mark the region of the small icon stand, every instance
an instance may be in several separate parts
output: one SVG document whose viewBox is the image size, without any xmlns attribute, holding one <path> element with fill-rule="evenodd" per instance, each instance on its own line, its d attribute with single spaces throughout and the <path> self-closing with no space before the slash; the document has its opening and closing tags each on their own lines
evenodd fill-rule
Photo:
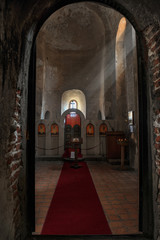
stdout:
<svg viewBox="0 0 160 240">
<path fill-rule="evenodd" d="M 79 144 L 82 144 L 82 139 L 78 138 L 73 138 L 72 140 L 71 138 L 71 142 L 73 146 L 73 147 L 75 150 L 75 157 L 74 164 L 70 167 L 76 169 L 83 167 L 82 166 L 78 164 L 78 152 Z"/>
</svg>

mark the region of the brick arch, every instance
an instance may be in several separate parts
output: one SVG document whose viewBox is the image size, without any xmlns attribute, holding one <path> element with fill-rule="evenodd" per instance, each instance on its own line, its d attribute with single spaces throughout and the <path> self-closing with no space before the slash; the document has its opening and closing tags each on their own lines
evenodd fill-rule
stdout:
<svg viewBox="0 0 160 240">
<path fill-rule="evenodd" d="M 144 31 L 144 37 L 147 48 L 147 51 L 145 60 L 146 66 L 148 69 L 149 74 L 148 77 L 148 83 L 150 90 L 152 106 L 151 107 L 151 123 L 152 121 L 151 130 L 151 136 L 153 141 L 152 144 L 153 144 L 151 148 L 151 157 L 153 160 L 152 164 L 153 169 L 153 173 L 155 173 L 154 178 L 154 182 L 153 182 L 157 188 L 152 190 L 155 191 L 155 195 L 156 203 L 154 203 L 154 210 L 157 212 L 156 217 L 160 215 L 160 70 L 159 72 L 160 66 L 160 26 L 156 25 L 149 25 Z M 156 224 L 155 229 L 157 236 L 158 234 L 158 227 Z M 155 218 L 156 222 L 159 223 L 158 218 Z"/>
<path fill-rule="evenodd" d="M 143 65 L 139 67 L 144 70 L 145 75 L 140 77 L 140 90 L 142 94 L 142 99 L 140 99 L 141 103 L 146 103 L 147 98 L 150 102 L 149 95 L 152 94 L 153 110 L 149 110 L 149 116 L 147 116 L 147 107 L 142 108 L 142 113 L 141 116 L 143 120 L 145 116 L 146 117 L 146 121 L 152 129 L 152 127 L 155 131 L 153 138 L 156 142 L 154 148 L 151 148 L 150 153 L 152 155 L 151 159 L 156 160 L 157 168 L 156 167 L 158 177 L 160 175 L 159 168 L 159 134 L 160 130 L 159 124 L 160 110 L 158 98 L 159 92 L 159 78 L 156 71 L 159 65 L 158 46 L 156 46 L 156 38 L 159 39 L 158 34 L 155 33 L 159 31 L 159 25 L 157 31 L 153 24 L 149 26 L 149 27 L 142 31 L 142 26 L 139 25 L 134 15 L 131 10 L 127 10 L 124 6 L 119 4 L 114 1 L 108 0 L 102 0 L 98 3 L 108 6 L 112 7 L 116 10 L 123 14 L 132 24 L 135 28 L 138 34 L 139 42 L 139 56 L 141 56 L 142 64 Z M 31 42 L 27 43 L 24 49 L 25 50 L 22 55 L 28 54 L 29 56 L 31 52 L 31 44 L 33 44 L 35 38 L 41 26 L 46 19 L 55 11 L 61 7 L 67 4 L 74 3 L 76 1 L 63 1 L 63 2 L 51 5 L 45 4 L 43 0 L 43 6 L 44 12 L 38 15 L 36 21 L 36 28 L 33 28 L 33 31 L 30 31 L 31 37 Z M 25 71 L 21 73 L 19 80 L 23 82 L 28 81 L 28 74 L 24 75 L 28 72 L 29 60 L 28 60 L 26 65 L 25 59 L 22 63 L 22 71 L 24 66 Z M 146 141 L 144 137 L 147 136 L 147 141 L 151 133 L 143 121 L 142 128 L 142 133 L 146 132 L 145 136 L 141 138 L 141 143 Z M 149 187 L 150 189 L 153 181 L 149 180 Z M 145 156 L 145 152 L 143 153 L 147 160 L 148 160 L 148 152 Z M 149 229 L 149 235 L 153 234 L 152 233 L 152 229 Z M 146 61 L 149 68 L 145 68 Z M 28 28 L 32 29 L 31 25 L 28 24 Z M 25 98 L 20 91 L 20 93 L 22 96 L 22 100 Z M 149 204 L 153 204 L 149 198 Z M 150 83 L 146 86 L 143 86 L 148 82 Z M 147 175 L 146 180 L 146 185 L 148 182 Z M 145 196 L 147 196 L 147 192 L 145 190 Z M 152 166 L 152 163 L 149 163 L 149 166 Z M 157 226 L 155 226 L 156 232 L 157 230 Z M 17 211 L 18 215 L 21 212 Z M 144 117 L 142 115 L 145 112 Z M 153 119 L 151 116 L 153 113 Z M 148 118 L 150 118 L 150 123 L 148 119 Z M 20 231 L 17 228 L 16 231 Z M 154 181 L 158 182 L 157 179 Z M 37 6 L 37 8 L 42 6 Z M 29 59 L 27 55 L 25 56 Z M 153 80 L 155 76 L 155 81 Z M 157 189 L 152 189 L 155 191 Z M 156 236 L 158 234 L 155 232 Z M 151 140 L 148 141 L 151 143 Z M 148 218 L 148 215 L 145 216 Z M 159 197 L 158 200 L 160 202 Z M 29 40 L 29 33 L 28 38 Z M 35 8 L 32 9 L 35 10 Z M 18 192 L 18 186 L 17 189 Z"/>
<path fill-rule="evenodd" d="M 135 22 L 134 19 L 130 13 L 129 16 L 127 10 L 123 9 L 123 6 L 121 9 L 121 6 L 117 4 L 114 5 L 114 4 L 109 1 L 100 1 L 103 3 L 108 5 L 112 7 L 114 7 L 114 9 L 119 11 L 120 12 L 131 22 L 138 32 L 138 27 Z M 148 203 L 147 201 L 146 211 L 148 215 L 147 214 L 147 218 L 151 220 L 152 214 L 152 210 L 148 211 L 149 207 L 149 204 L 151 204 L 151 199 L 147 199 Z M 141 156 L 141 158 L 144 158 L 148 160 L 147 154 L 145 153 L 146 149 L 145 147 L 145 151 L 143 145 L 141 145 L 143 149 L 142 151 L 143 153 Z M 139 81 L 141 81 L 141 88 L 144 88 L 144 92 L 146 92 L 149 90 L 147 89 L 146 89 L 143 83 L 144 77 L 140 78 Z M 151 187 L 152 183 L 150 181 L 150 189 L 148 186 L 144 191 L 147 196 L 148 191 L 148 189 L 150 194 L 151 190 Z M 58 4 L 55 6 L 55 10 L 59 9 L 61 7 L 66 5 L 64 1 L 63 4 L 64 5 Z M 146 96 L 142 94 L 143 95 L 142 97 L 143 99 L 139 101 L 142 101 L 140 104 L 141 106 L 143 101 L 146 102 L 148 102 L 145 100 L 147 100 Z M 148 226 L 146 223 L 146 227 L 142 228 L 144 229 L 144 232 L 148 232 Z M 142 33 L 139 33 L 141 38 L 140 44 L 141 46 L 141 42 L 144 37 Z M 143 125 L 143 131 L 145 131 L 147 130 L 147 126 L 145 125 Z M 145 140 L 144 136 L 141 136 L 141 143 Z M 141 50 L 142 55 L 144 58 L 144 53 L 142 49 Z M 143 109 L 144 112 L 147 113 L 147 109 Z M 150 235 L 153 229 L 149 229 Z M 69 3 L 74 3 L 74 1 L 70 1 Z M 147 45 L 145 45 L 146 49 L 147 51 Z M 149 179 L 149 175 L 147 180 L 146 178 L 147 182 Z M 145 164 L 144 163 L 143 161 L 141 165 Z M 141 203 L 144 204 L 145 202 Z M 142 90 L 143 89 L 139 90 L 142 91 Z M 35 34 L 36 36 L 36 31 Z M 146 114 L 144 115 L 146 116 Z M 148 195 L 150 195 L 149 193 Z M 68 5 L 68 2 L 67 3 Z M 47 15 L 46 16 L 47 18 Z M 145 80 L 146 82 L 146 79 Z M 150 225 L 151 227 L 151 224 Z"/>
<path fill-rule="evenodd" d="M 63 1 L 57 1 L 56 5 L 54 2 L 48 6 L 47 2 L 45 7 L 45 3 L 43 1 L 41 2 L 37 5 L 33 6 L 32 11 L 37 11 L 40 7 L 42 4 L 42 9 L 44 9 L 44 13 L 43 11 L 41 12 L 37 23 L 36 22 L 35 35 L 36 38 L 37 33 L 40 29 L 43 24 L 47 19 L 48 17 L 59 9 L 70 4 L 74 4 L 83 2 L 92 2 L 103 5 L 103 6 L 110 7 L 117 11 L 123 15 L 128 19 L 135 29 L 137 31 L 141 31 L 142 26 L 141 26 L 140 22 L 136 21 L 134 14 L 135 13 L 132 8 L 130 9 L 126 7 L 125 0 L 123 0 L 121 4 L 115 0 L 94 0 L 96 1 L 88 0 L 90 1 L 82 0 L 77 0 L 79 1 L 73 0 L 67 0 Z M 138 6 L 135 6 L 135 10 L 136 8 Z M 145 19 L 144 17 L 144 21 L 145 23 Z M 124 1 L 124 4 L 123 2 Z"/>
</svg>

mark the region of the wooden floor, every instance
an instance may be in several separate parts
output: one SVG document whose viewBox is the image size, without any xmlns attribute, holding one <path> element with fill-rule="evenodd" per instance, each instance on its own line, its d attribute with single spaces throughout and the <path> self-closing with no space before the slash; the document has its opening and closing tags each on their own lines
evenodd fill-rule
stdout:
<svg viewBox="0 0 160 240">
<path fill-rule="evenodd" d="M 121 171 L 119 167 L 113 167 L 109 166 L 106 162 L 99 161 L 87 161 L 88 165 L 98 194 L 105 213 L 107 219 L 113 234 L 134 234 L 138 233 L 138 214 L 139 210 L 138 205 L 138 174 L 134 171 L 129 170 L 125 170 Z M 36 234 L 40 234 L 51 200 L 59 177 L 63 162 L 57 161 L 36 161 L 36 171 L 35 175 L 36 177 L 35 194 L 36 210 L 35 208 L 36 218 L 36 228 L 35 230 Z"/>
</svg>

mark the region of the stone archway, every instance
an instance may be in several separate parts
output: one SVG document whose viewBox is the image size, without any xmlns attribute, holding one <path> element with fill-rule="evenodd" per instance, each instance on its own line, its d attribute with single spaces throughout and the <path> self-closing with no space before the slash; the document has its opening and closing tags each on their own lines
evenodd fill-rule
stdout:
<svg viewBox="0 0 160 240">
<path fill-rule="evenodd" d="M 60 139 L 63 139 L 63 137 L 61 138 L 60 136 Z M 143 201 L 142 205 L 144 203 Z M 148 205 L 147 208 L 149 207 Z M 60 145 L 61 145 L 61 144 L 60 143 Z"/>
<path fill-rule="evenodd" d="M 5 210 L 6 207 L 11 211 L 8 215 L 3 212 L 6 220 L 5 223 L 8 226 L 13 226 L 13 228 L 5 231 L 4 226 L 3 236 L 10 234 L 10 238 L 17 239 L 21 235 L 22 239 L 29 235 L 29 231 L 26 226 L 29 224 L 29 220 L 23 220 L 27 218 L 25 214 L 26 199 L 27 195 L 19 189 L 26 189 L 26 184 L 24 179 L 26 175 L 26 166 L 29 167 L 29 163 L 26 159 L 26 142 L 25 138 L 26 126 L 26 120 L 31 111 L 29 110 L 27 115 L 27 98 L 29 65 L 34 39 L 41 25 L 51 13 L 61 7 L 75 1 L 57 2 L 49 2 L 39 1 L 37 4 L 32 2 L 24 3 L 23 8 L 28 3 L 27 12 L 25 13 L 21 6 L 16 10 L 17 5 L 9 3 L 6 7 L 3 0 L 2 7 L 4 15 L 2 18 L 6 23 L 5 28 L 2 23 L 1 29 L 7 34 L 2 34 L 2 41 L 11 44 L 4 44 L 4 54 L 6 54 L 3 66 L 0 71 L 3 73 L 3 85 L 2 83 L 3 97 L 1 107 L 2 112 L 1 135 L 4 141 L 1 148 L 2 152 L 3 164 L 5 170 L 2 174 L 2 178 L 6 185 L 12 186 L 10 180 L 10 176 L 15 174 L 14 169 L 11 167 L 16 164 L 22 175 L 17 174 L 16 180 L 21 185 L 15 184 L 16 195 L 20 197 L 21 201 L 13 198 L 15 192 L 9 193 L 9 188 L 5 187 L 5 191 L 8 193 L 12 200 L 4 198 L 1 205 Z M 142 223 L 144 232 L 148 235 L 157 239 L 158 235 L 159 220 L 158 219 L 159 212 L 158 208 L 159 204 L 159 191 L 158 182 L 160 174 L 159 171 L 159 133 L 160 129 L 159 122 L 160 115 L 158 98 L 159 94 L 159 77 L 157 73 L 159 69 L 159 64 L 160 60 L 158 52 L 159 47 L 158 42 L 160 29 L 159 24 L 158 10 L 159 4 L 155 0 L 155 4 L 151 2 L 144 1 L 143 3 L 120 1 L 120 3 L 105 0 L 100 3 L 114 8 L 122 13 L 132 23 L 136 30 L 138 35 L 139 79 L 139 91 L 141 130 L 140 138 L 141 156 L 141 172 L 144 185 L 148 186 L 142 192 L 144 208 L 150 209 L 145 213 L 143 218 L 146 218 L 146 222 Z M 14 134 L 19 135 L 19 131 L 23 137 L 16 140 L 16 144 L 22 144 L 23 149 L 19 148 L 18 155 L 13 155 L 15 145 L 10 146 Z M 9 177 L 7 174 L 7 180 L 5 175 L 8 170 L 12 172 Z M 10 83 L 9 88 L 6 87 L 6 82 Z M 154 207 L 154 221 L 152 220 L 153 210 Z M 9 163 L 12 156 L 12 165 Z M 24 226 L 21 225 L 21 219 L 24 223 Z M 21 161 L 24 165 L 22 171 Z M 147 6 L 148 4 L 152 10 L 148 9 Z M 142 11 L 144 6 L 147 11 Z M 13 12 L 13 18 L 9 16 Z M 15 215 L 13 216 L 12 210 L 14 210 Z M 9 33 L 14 31 L 14 35 Z M 20 22 L 19 19 L 25 19 Z M 8 127 L 6 132 L 6 123 Z M 15 17 L 15 21 L 11 21 Z M 16 46 L 12 47 L 17 42 Z M 20 49 L 20 44 L 23 47 Z M 10 102 L 14 103 L 10 105 Z M 37 14 L 32 13 L 37 12 Z"/>
<path fill-rule="evenodd" d="M 58 138 L 61 140 L 59 141 L 63 140 L 63 142 L 60 142 L 59 144 L 60 146 L 63 145 L 64 142 L 64 137 L 63 135 L 62 137 Z M 146 209 L 145 211 L 148 212 L 149 208 L 149 204 L 148 206 L 147 204 Z M 143 186 L 141 184 L 141 188 L 142 186 L 144 191 L 145 186 Z M 145 199 L 143 203 L 142 204 L 141 202 L 141 206 L 143 205 L 145 201 Z M 148 192 L 148 190 L 146 187 L 146 192 Z M 153 214 L 151 212 L 148 214 Z M 144 157 L 143 155 L 142 160 Z M 142 197 L 142 196 L 141 194 L 140 197 Z M 145 223 L 144 226 L 146 225 Z M 62 127 L 61 129 L 63 129 Z M 142 199 L 144 198 L 140 198 Z M 141 103 L 140 104 L 141 106 Z M 63 132 L 64 132 L 64 131 L 63 130 Z M 142 137 L 143 137 L 143 136 L 142 135 Z M 144 153 L 143 152 L 143 154 L 144 154 Z M 143 208 L 141 208 L 141 209 L 142 209 Z M 142 213 L 142 215 L 143 215 L 143 214 Z M 144 228 L 143 227 L 143 229 L 144 229 Z M 147 228 L 146 229 L 147 231 Z M 144 231 L 145 233 L 145 230 Z"/>
<path fill-rule="evenodd" d="M 149 234 L 153 231 L 151 222 L 152 216 L 152 210 L 150 207 L 151 202 L 151 198 L 148 197 L 148 200 L 144 198 L 144 195 L 150 196 L 151 190 L 151 188 L 148 188 L 143 184 L 142 186 L 143 180 L 141 183 L 140 181 L 141 190 L 143 187 L 143 194 L 140 190 L 140 202 L 141 210 L 143 209 L 143 213 L 142 210 L 140 213 L 141 218 L 140 227 L 144 233 L 148 232 Z M 145 145 L 141 145 L 142 142 L 144 142 L 144 138 L 143 134 L 140 133 L 140 144 L 141 149 L 143 148 L 142 152 L 141 153 L 140 159 L 142 160 L 140 164 L 141 168 L 141 175 L 140 180 L 142 176 L 143 179 L 143 175 L 146 170 L 142 167 L 144 167 L 143 164 L 144 164 L 143 161 L 144 157 L 146 159 L 146 152 L 145 149 L 147 148 L 143 146 Z M 142 85 L 140 86 L 144 89 L 143 90 L 147 91 L 147 90 L 143 84 L 142 80 L 139 77 L 139 81 L 141 81 Z M 143 102 L 139 102 L 139 105 L 141 109 L 142 103 Z M 64 143 L 64 136 L 61 137 L 59 139 L 62 139 Z M 146 130 L 147 126 L 145 125 L 143 125 Z M 145 216 L 146 212 L 147 214 L 147 218 Z M 147 181 L 148 180 L 149 180 L 149 173 Z M 64 144 L 62 143 L 58 144 L 60 145 Z M 151 187 L 152 183 L 150 182 L 151 185 L 149 186 Z M 143 99 L 144 101 L 145 97 L 145 95 Z M 142 118 L 144 119 L 144 114 Z M 145 211 L 143 207 L 145 206 Z M 147 159 L 149 160 L 148 157 Z M 144 193 L 145 191 L 145 195 Z M 147 221 L 145 220 L 147 219 Z M 149 223 L 148 221 L 149 219 Z M 140 45 L 140 42 L 139 43 Z M 146 100 L 145 101 L 146 103 Z M 150 225 L 147 225 L 148 224 Z"/>
</svg>

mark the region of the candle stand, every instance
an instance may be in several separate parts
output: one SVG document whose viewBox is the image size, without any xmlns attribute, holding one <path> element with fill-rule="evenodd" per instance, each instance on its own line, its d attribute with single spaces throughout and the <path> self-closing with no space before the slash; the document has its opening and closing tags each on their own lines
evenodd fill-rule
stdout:
<svg viewBox="0 0 160 240">
<path fill-rule="evenodd" d="M 121 169 L 125 168 L 124 167 L 125 155 L 125 146 L 128 146 L 128 141 L 125 137 L 125 139 L 118 139 L 117 143 L 121 146 Z"/>
</svg>

